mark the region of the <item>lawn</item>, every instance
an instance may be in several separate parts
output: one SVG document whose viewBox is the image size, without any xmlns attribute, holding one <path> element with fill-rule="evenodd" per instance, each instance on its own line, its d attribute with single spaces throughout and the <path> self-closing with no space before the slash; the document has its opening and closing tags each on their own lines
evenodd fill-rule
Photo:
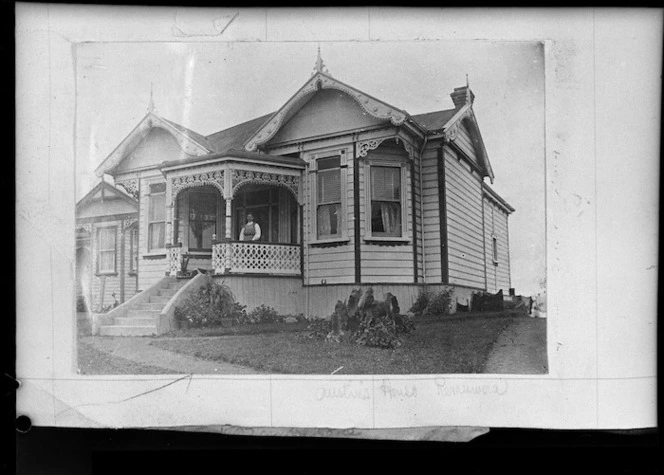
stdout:
<svg viewBox="0 0 664 475">
<path fill-rule="evenodd" d="M 298 332 L 289 331 L 276 333 L 222 336 L 215 338 L 160 338 L 151 343 L 163 349 L 213 361 L 223 361 L 252 367 L 262 372 L 293 374 L 329 374 L 343 366 L 336 374 L 426 374 L 449 373 L 482 373 L 488 356 L 499 334 L 519 317 L 504 313 L 496 315 L 468 316 L 420 322 L 414 332 L 404 336 L 403 346 L 393 350 L 366 347 L 347 343 L 335 343 L 308 339 Z"/>
</svg>

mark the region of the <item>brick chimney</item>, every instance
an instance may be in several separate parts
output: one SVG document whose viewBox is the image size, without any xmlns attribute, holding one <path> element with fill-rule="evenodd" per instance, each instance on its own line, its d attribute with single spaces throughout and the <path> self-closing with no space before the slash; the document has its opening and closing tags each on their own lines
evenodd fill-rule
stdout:
<svg viewBox="0 0 664 475">
<path fill-rule="evenodd" d="M 456 109 L 463 107 L 468 101 L 472 104 L 475 96 L 468 86 L 454 88 L 454 92 L 450 94 L 451 97 Z"/>
</svg>

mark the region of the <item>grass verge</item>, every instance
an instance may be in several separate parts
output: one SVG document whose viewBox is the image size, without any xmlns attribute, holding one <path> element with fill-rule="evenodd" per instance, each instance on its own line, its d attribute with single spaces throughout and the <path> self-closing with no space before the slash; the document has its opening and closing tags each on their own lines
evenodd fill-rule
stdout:
<svg viewBox="0 0 664 475">
<path fill-rule="evenodd" d="M 172 374 L 173 372 L 160 367 L 144 365 L 124 358 L 113 356 L 98 350 L 91 345 L 78 341 L 78 366 L 80 374 Z"/>
<path fill-rule="evenodd" d="M 482 373 L 489 354 L 496 340 L 502 331 L 519 317 L 502 314 L 469 318 L 431 320 L 420 323 L 415 331 L 405 336 L 403 345 L 395 350 L 387 350 L 344 343 L 329 343 L 317 340 L 310 340 L 295 332 L 223 336 L 219 338 L 159 339 L 150 343 L 166 350 L 214 361 L 221 361 L 248 366 L 263 372 L 295 374 L 329 374 L 343 366 L 336 374 L 401 374 Z"/>
</svg>

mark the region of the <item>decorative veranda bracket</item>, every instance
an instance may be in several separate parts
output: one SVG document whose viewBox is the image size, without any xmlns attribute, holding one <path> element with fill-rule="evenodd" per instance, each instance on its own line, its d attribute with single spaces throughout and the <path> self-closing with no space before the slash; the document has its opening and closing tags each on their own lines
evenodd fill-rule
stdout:
<svg viewBox="0 0 664 475">
<path fill-rule="evenodd" d="M 137 223 L 139 221 L 135 218 L 128 218 L 130 219 L 125 219 L 123 222 L 122 230 L 123 232 L 125 231 Z"/>
<path fill-rule="evenodd" d="M 171 193 L 174 198 L 180 191 L 186 188 L 197 186 L 211 185 L 217 187 L 222 195 L 224 194 L 224 170 L 216 170 L 216 171 L 197 173 L 184 176 L 172 177 L 171 180 Z"/>
<path fill-rule="evenodd" d="M 298 198 L 299 180 L 299 176 L 286 175 L 274 173 L 239 170 L 232 170 L 232 184 L 233 196 L 241 185 L 248 182 L 272 185 L 283 186 L 291 190 L 296 198 Z"/>
<path fill-rule="evenodd" d="M 125 190 L 136 200 L 138 200 L 138 179 L 134 179 L 130 180 L 124 180 L 115 184 L 121 186 Z"/>
<path fill-rule="evenodd" d="M 76 231 L 85 231 L 83 232 L 91 233 L 92 231 L 92 224 L 90 223 L 82 223 L 76 225 Z"/>
<path fill-rule="evenodd" d="M 361 141 L 357 143 L 357 149 L 356 158 L 366 157 L 369 151 L 378 148 L 385 139 L 381 138 L 382 139 L 374 139 L 365 141 Z"/>
</svg>

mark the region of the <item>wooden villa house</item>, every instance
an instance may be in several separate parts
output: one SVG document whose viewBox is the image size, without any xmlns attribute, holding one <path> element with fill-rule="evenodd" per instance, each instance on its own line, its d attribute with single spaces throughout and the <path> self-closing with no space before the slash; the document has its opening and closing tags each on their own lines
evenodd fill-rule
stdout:
<svg viewBox="0 0 664 475">
<path fill-rule="evenodd" d="M 474 291 L 506 291 L 510 286 L 508 215 L 515 210 L 484 182 L 495 179 L 473 110 L 474 95 L 467 85 L 451 92 L 454 108 L 414 116 L 337 79 L 327 71 L 319 55 L 312 77 L 277 111 L 205 137 L 155 114 L 153 108 L 96 170 L 97 176 L 112 176 L 116 185 L 124 188 L 138 202 L 137 285 L 142 292 L 97 322 L 96 331 L 102 334 L 156 334 L 171 328 L 174 302 L 196 283 L 177 278 L 184 253 L 189 257 L 188 269 L 207 269 L 232 288 L 237 300 L 251 309 L 263 303 L 285 314 L 330 315 L 338 299 L 345 300 L 353 288 L 372 286 L 377 297 L 388 291 L 397 296 L 406 310 L 424 284 L 433 289 L 453 287 L 458 301 L 466 303 Z M 260 240 L 240 241 L 238 237 L 249 213 L 262 230 Z"/>
</svg>

